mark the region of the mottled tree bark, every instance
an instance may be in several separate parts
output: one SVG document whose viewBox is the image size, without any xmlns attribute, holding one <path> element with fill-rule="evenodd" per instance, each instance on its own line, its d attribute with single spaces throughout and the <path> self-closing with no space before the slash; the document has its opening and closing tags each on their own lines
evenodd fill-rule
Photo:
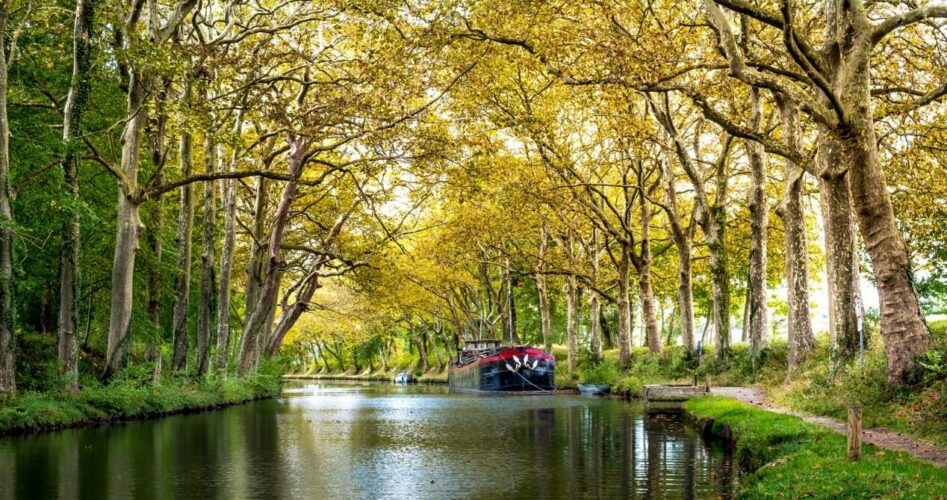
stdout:
<svg viewBox="0 0 947 500">
<path fill-rule="evenodd" d="M 146 361 L 153 363 L 152 372 L 152 381 L 160 380 L 162 368 L 161 344 L 163 339 L 160 333 L 162 329 L 161 318 L 162 278 L 163 270 L 161 265 L 163 250 L 161 234 L 164 226 L 164 217 L 163 196 L 159 195 L 152 203 L 150 223 L 145 232 L 145 239 L 155 265 L 150 267 L 147 280 L 148 290 L 147 312 L 153 326 L 159 333 L 154 339 L 148 341 L 145 353 Z M 160 184 L 164 180 L 163 169 L 166 158 L 165 136 L 166 132 L 167 114 L 164 106 L 171 80 L 166 77 L 156 99 L 156 111 L 145 131 L 148 141 L 148 146 L 154 182 Z"/>
<path fill-rule="evenodd" d="M 258 300 L 258 295 L 262 285 L 262 280 L 265 273 L 265 257 L 266 246 L 264 242 L 266 233 L 265 226 L 268 198 L 266 194 L 267 180 L 260 176 L 257 180 L 255 201 L 254 205 L 251 250 L 247 271 L 247 290 L 245 300 L 246 304 L 244 323 L 248 322 L 253 311 L 253 307 Z"/>
<path fill-rule="evenodd" d="M 614 340 L 612 336 L 611 330 L 608 325 L 605 315 L 605 311 L 604 307 L 600 307 L 599 323 L 600 327 L 603 341 L 603 345 L 604 349 L 614 349 Z"/>
<path fill-rule="evenodd" d="M 873 267 L 880 299 L 881 327 L 888 362 L 887 381 L 890 387 L 912 382 L 919 375 L 917 359 L 929 347 L 930 335 L 913 286 L 908 252 L 898 229 L 877 149 L 871 91 L 871 57 L 874 46 L 894 30 L 906 25 L 946 15 L 942 7 L 917 9 L 903 16 L 895 16 L 874 24 L 869 19 L 865 4 L 860 0 L 842 2 L 826 0 L 823 5 L 825 31 L 823 47 L 815 64 L 811 62 L 815 54 L 802 54 L 796 35 L 783 29 L 785 49 L 798 61 L 810 61 L 802 65 L 812 84 L 809 95 L 804 91 L 793 91 L 793 98 L 804 102 L 806 110 L 838 145 L 839 172 L 827 172 L 828 179 L 839 178 L 838 173 L 848 172 L 852 201 L 860 232 Z M 789 88 L 775 76 L 749 69 L 735 45 L 731 25 L 716 3 L 722 0 L 704 0 L 704 7 L 721 40 L 720 47 L 730 63 L 731 74 L 749 84 L 764 81 L 772 88 Z M 738 10 L 763 20 L 766 13 L 751 5 L 743 5 Z M 791 4 L 783 3 L 781 15 L 791 25 L 794 14 Z M 915 104 L 921 106 L 932 100 L 920 97 Z"/>
<path fill-rule="evenodd" d="M 15 366 L 13 287 L 12 278 L 13 272 L 12 259 L 13 221 L 10 201 L 9 156 L 9 128 L 7 110 L 8 76 L 6 42 L 4 37 L 0 35 L 0 398 L 16 392 Z M 0 4 L 0 33 L 4 33 L 9 14 L 7 2 L 3 0 Z"/>
<path fill-rule="evenodd" d="M 631 330 L 632 326 L 631 309 L 629 298 L 630 290 L 630 259 L 629 254 L 630 250 L 627 246 L 621 245 L 621 254 L 618 260 L 618 296 L 616 302 L 618 310 L 618 336 L 617 340 L 619 347 L 619 365 L 622 370 L 626 370 L 630 368 L 631 364 Z"/>
<path fill-rule="evenodd" d="M 805 213 L 803 205 L 804 184 L 804 171 L 792 161 L 785 159 L 784 190 L 780 214 L 783 220 L 785 249 L 785 265 L 788 311 L 787 325 L 788 335 L 788 368 L 791 373 L 808 357 L 814 347 L 809 301 L 809 261 L 806 230 Z M 786 141 L 791 147 L 799 148 L 798 127 L 795 104 L 780 98 L 778 102 L 780 109 L 783 132 Z"/>
<path fill-rule="evenodd" d="M 692 280 L 692 257 L 691 253 L 692 233 L 691 229 L 692 224 L 685 228 L 681 220 L 677 205 L 677 195 L 670 161 L 664 160 L 662 164 L 662 173 L 664 185 L 666 208 L 671 230 L 671 236 L 678 253 L 678 285 L 677 289 L 678 311 L 680 315 L 682 343 L 687 350 L 691 351 L 695 349 Z"/>
<path fill-rule="evenodd" d="M 747 303 L 747 323 L 750 352 L 754 365 L 761 349 L 765 347 L 768 321 L 766 274 L 767 274 L 767 234 L 769 211 L 765 190 L 766 186 L 766 155 L 761 144 L 754 141 L 746 141 L 745 145 L 749 161 L 750 173 L 750 184 L 748 198 L 750 217 L 750 246 Z M 762 101 L 759 89 L 754 86 L 751 90 L 751 106 L 750 127 L 753 131 L 760 132 L 762 124 Z"/>
<path fill-rule="evenodd" d="M 540 325 L 544 349 L 551 352 L 552 347 L 550 334 L 551 328 L 551 324 L 548 295 L 545 277 L 545 264 L 546 252 L 548 241 L 548 234 L 544 225 L 541 229 L 539 253 L 538 261 L 535 272 L 535 277 L 538 296 L 538 303 L 540 318 Z"/>
<path fill-rule="evenodd" d="M 308 310 L 309 304 L 316 290 L 322 287 L 314 273 L 310 278 L 306 279 L 299 291 L 295 303 L 285 308 L 278 321 L 272 334 L 267 336 L 264 353 L 267 358 L 274 356 L 279 350 L 285 336 L 303 313 Z"/>
<path fill-rule="evenodd" d="M 221 369 L 226 367 L 229 359 L 230 327 L 230 294 L 233 250 L 235 243 L 236 222 L 235 211 L 235 193 L 233 179 L 225 179 L 220 181 L 221 185 L 221 198 L 224 221 L 224 235 L 221 247 L 217 312 L 217 351 L 215 366 Z M 235 171 L 237 160 L 238 150 L 234 147 L 227 170 Z M 238 116 L 234 131 L 239 133 L 242 123 L 242 116 Z"/>
<path fill-rule="evenodd" d="M 80 238 L 79 185 L 78 177 L 81 125 L 82 115 L 89 97 L 90 87 L 91 36 L 94 18 L 95 0 L 77 0 L 73 36 L 73 65 L 71 82 L 64 107 L 63 133 L 64 151 L 62 162 L 65 183 L 71 199 L 62 229 L 62 244 L 60 264 L 60 282 L 57 353 L 61 364 L 60 369 L 73 390 L 78 389 L 77 326 L 78 265 L 80 254 Z"/>
<path fill-rule="evenodd" d="M 599 294 L 593 290 L 589 294 L 590 343 L 590 348 L 594 362 L 601 362 L 603 355 L 602 348 L 601 304 Z M 589 256 L 591 264 L 591 274 L 590 278 L 594 287 L 597 287 L 600 273 L 600 269 L 601 251 L 599 237 L 600 239 L 599 231 L 593 227 L 592 236 L 589 247 Z"/>
<path fill-rule="evenodd" d="M 198 376 L 205 375 L 209 367 L 210 350 L 212 334 L 216 292 L 215 257 L 216 225 L 216 202 L 214 181 L 205 181 L 204 186 L 204 197 L 202 205 L 202 235 L 201 278 L 198 305 L 197 330 L 195 367 Z M 204 159 L 206 173 L 211 174 L 216 170 L 216 147 L 209 133 L 205 138 Z"/>
<path fill-rule="evenodd" d="M 578 324 L 577 301 L 577 290 L 578 284 L 574 274 L 569 274 L 565 287 L 566 305 L 566 312 L 567 316 L 566 323 L 567 345 L 567 369 L 571 372 L 577 368 L 576 350 L 577 346 L 576 339 Z"/>
<path fill-rule="evenodd" d="M 841 144 L 842 156 L 852 172 L 851 189 L 860 231 L 873 267 L 879 294 L 881 318 L 880 324 L 887 358 L 887 382 L 890 387 L 915 381 L 920 374 L 917 362 L 929 346 L 930 336 L 913 283 L 908 252 L 899 232 L 881 166 L 878 159 L 870 106 L 859 116 L 853 116 L 851 135 L 846 135 Z M 862 91 L 867 102 L 869 89 L 866 82 Z M 865 80 L 869 71 L 865 68 Z"/>
<path fill-rule="evenodd" d="M 706 224 L 705 239 L 710 255 L 711 292 L 713 305 L 712 310 L 713 325 L 716 336 L 716 356 L 718 360 L 724 361 L 730 358 L 731 345 L 729 276 L 727 252 L 724 237 L 725 228 L 724 224 L 725 212 L 724 207 L 714 206 L 709 217 L 713 222 Z"/>
<path fill-rule="evenodd" d="M 642 227 L 641 231 L 640 256 L 635 260 L 639 286 L 639 296 L 642 306 L 642 316 L 647 348 L 653 353 L 660 353 L 662 349 L 661 335 L 655 311 L 655 301 L 651 273 L 651 265 L 652 259 L 650 247 L 650 228 L 651 212 L 650 203 L 642 197 L 640 202 Z"/>
<path fill-rule="evenodd" d="M 152 79 L 147 70 L 132 70 L 129 86 L 126 120 L 122 135 L 122 148 L 120 172 L 123 177 L 118 189 L 117 200 L 117 227 L 111 279 L 111 294 L 109 327 L 106 360 L 105 379 L 121 370 L 124 363 L 133 304 L 133 291 L 136 254 L 139 247 L 139 237 L 143 228 L 140 219 L 140 200 L 134 196 L 138 188 L 138 170 L 143 128 L 148 119 L 147 101 L 151 90 Z"/>
<path fill-rule="evenodd" d="M 566 302 L 566 332 L 567 354 L 567 367 L 570 372 L 575 370 L 577 366 L 577 343 L 576 339 L 578 332 L 579 317 L 578 304 L 578 283 L 576 275 L 577 260 L 575 252 L 575 238 L 574 231 L 570 229 L 561 239 L 561 244 L 569 266 L 569 273 L 564 284 L 564 290 Z"/>
<path fill-rule="evenodd" d="M 820 194 L 826 254 L 826 272 L 829 297 L 829 328 L 833 359 L 835 363 L 852 359 L 858 351 L 858 335 L 855 305 L 855 286 L 857 286 L 857 274 L 854 265 L 854 225 L 851 203 L 848 172 L 837 172 L 833 168 L 824 170 L 823 177 L 820 181 Z M 826 166 L 837 165 L 838 157 L 837 144 L 831 140 L 820 140 L 819 163 Z"/>
<path fill-rule="evenodd" d="M 192 187 L 189 183 L 180 188 L 181 196 L 178 218 L 175 245 L 178 253 L 174 281 L 174 295 L 172 309 L 172 331 L 173 347 L 171 369 L 176 370 L 182 370 L 186 364 L 189 338 L 188 334 L 187 321 L 190 291 L 191 265 L 191 247 L 193 218 Z M 187 176 L 191 174 L 192 166 L 192 137 L 190 131 L 185 128 L 182 132 L 179 144 L 179 159 L 182 176 Z M 183 90 L 185 103 L 189 102 L 190 86 L 186 82 Z"/>
<path fill-rule="evenodd" d="M 265 277 L 256 302 L 242 334 L 242 350 L 237 372 L 242 376 L 254 368 L 259 359 L 262 345 L 267 339 L 269 328 L 272 324 L 272 315 L 275 311 L 275 301 L 278 290 L 278 277 L 281 273 L 283 262 L 280 248 L 283 241 L 291 206 L 297 191 L 297 181 L 303 170 L 307 148 L 309 143 L 306 138 L 290 137 L 290 157 L 289 172 L 290 180 L 286 182 L 283 188 L 272 226 L 268 248 L 268 259 Z"/>
<path fill-rule="evenodd" d="M 590 331 L 590 347 L 593 358 L 596 362 L 603 360 L 603 353 L 601 311 L 601 301 L 597 293 L 593 292 L 589 292 L 589 309 Z"/>
<path fill-rule="evenodd" d="M 878 31 L 868 18 L 864 3 L 860 1 L 840 3 L 827 0 L 825 14 L 828 19 L 824 54 L 831 72 L 832 90 L 844 109 L 844 114 L 831 132 L 839 147 L 838 152 L 841 165 L 848 170 L 852 201 L 860 232 L 873 268 L 880 300 L 880 325 L 887 357 L 887 382 L 890 387 L 915 381 L 919 374 L 917 360 L 929 346 L 930 336 L 913 283 L 909 255 L 898 228 L 877 150 L 877 141 L 874 129 L 870 70 L 872 47 L 888 33 L 883 30 Z M 845 266 L 854 267 L 854 261 L 849 261 Z M 856 312 L 854 332 L 858 329 Z M 856 301 L 853 295 L 853 310 Z"/>
<path fill-rule="evenodd" d="M 719 361 L 727 361 L 731 354 L 730 342 L 729 283 L 729 274 L 725 239 L 727 194 L 729 179 L 727 169 L 729 151 L 733 136 L 727 135 L 720 154 L 717 160 L 713 180 L 717 191 L 712 204 L 704 186 L 705 181 L 688 152 L 688 147 L 678 132 L 670 112 L 668 101 L 666 99 L 663 106 L 652 100 L 650 104 L 654 115 L 668 134 L 682 167 L 694 188 L 697 211 L 697 221 L 704 235 L 704 240 L 710 255 L 710 272 L 712 307 L 711 317 L 716 335 L 716 356 Z"/>
<path fill-rule="evenodd" d="M 151 69 L 146 65 L 142 67 L 130 69 L 125 123 L 122 134 L 122 147 L 120 167 L 113 172 L 118 179 L 117 230 L 112 272 L 109 326 L 104 378 L 109 378 L 121 369 L 124 362 L 128 341 L 128 333 L 132 311 L 135 261 L 141 232 L 140 205 L 143 201 L 138 184 L 139 160 L 142 138 L 142 131 L 149 118 L 148 101 L 152 93 L 153 78 Z M 197 3 L 197 0 L 180 0 L 162 27 L 156 4 L 149 10 L 147 27 L 152 44 L 161 45 L 167 42 Z"/>
</svg>

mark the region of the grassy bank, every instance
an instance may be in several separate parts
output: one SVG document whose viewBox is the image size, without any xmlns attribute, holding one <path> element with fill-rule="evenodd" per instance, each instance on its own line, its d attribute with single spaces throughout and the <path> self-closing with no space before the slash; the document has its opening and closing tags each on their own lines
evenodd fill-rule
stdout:
<svg viewBox="0 0 947 500">
<path fill-rule="evenodd" d="M 155 384 L 132 379 L 116 380 L 107 385 L 94 383 L 85 386 L 79 391 L 24 392 L 14 399 L 0 403 L 0 435 L 17 434 L 59 429 L 70 427 L 149 418 L 177 413 L 199 411 L 227 406 L 277 395 L 280 388 L 280 376 L 262 372 L 243 379 L 227 378 L 210 378 L 200 381 L 184 378 L 169 378 Z"/>
<path fill-rule="evenodd" d="M 940 498 L 947 492 L 947 470 L 914 458 L 905 453 L 885 450 L 865 444 L 862 461 L 851 462 L 845 457 L 846 436 L 832 430 L 805 422 L 797 417 L 765 411 L 731 399 L 716 397 L 701 397 L 685 402 L 685 410 L 708 432 L 731 440 L 738 462 L 747 475 L 743 478 L 741 496 L 747 498 Z"/>
</svg>

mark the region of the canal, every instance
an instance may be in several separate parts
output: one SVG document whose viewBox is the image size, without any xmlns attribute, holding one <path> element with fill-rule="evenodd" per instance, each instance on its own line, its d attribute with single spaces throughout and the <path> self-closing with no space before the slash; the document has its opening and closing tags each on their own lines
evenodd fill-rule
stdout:
<svg viewBox="0 0 947 500">
<path fill-rule="evenodd" d="M 223 410 L 113 426 L 91 427 L 29 436 L 0 439 L 0 498 L 263 498 L 271 500 L 293 498 L 729 498 L 734 489 L 736 467 L 721 443 L 705 441 L 697 431 L 675 415 L 646 415 L 641 404 L 575 395 L 490 397 L 448 394 L 444 386 L 395 386 L 381 383 L 303 382 L 288 384 L 280 398 Z"/>
</svg>

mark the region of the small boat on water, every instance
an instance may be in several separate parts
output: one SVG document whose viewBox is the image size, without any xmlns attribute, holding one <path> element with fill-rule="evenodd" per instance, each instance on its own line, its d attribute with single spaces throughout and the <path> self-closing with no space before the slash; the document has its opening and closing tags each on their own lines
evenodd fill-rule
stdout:
<svg viewBox="0 0 947 500">
<path fill-rule="evenodd" d="M 396 375 L 393 379 L 393 384 L 409 384 L 416 383 L 417 381 L 413 374 L 403 371 Z"/>
<path fill-rule="evenodd" d="M 578 384 L 578 389 L 581 394 L 586 395 L 605 395 L 610 393 L 611 389 L 610 385 L 604 384 Z"/>
<path fill-rule="evenodd" d="M 528 393 L 541 393 L 555 391 L 555 359 L 551 354 L 543 350 L 526 346 L 501 346 L 499 340 L 467 341 L 451 362 L 448 370 L 449 391 L 455 392 Z"/>
</svg>

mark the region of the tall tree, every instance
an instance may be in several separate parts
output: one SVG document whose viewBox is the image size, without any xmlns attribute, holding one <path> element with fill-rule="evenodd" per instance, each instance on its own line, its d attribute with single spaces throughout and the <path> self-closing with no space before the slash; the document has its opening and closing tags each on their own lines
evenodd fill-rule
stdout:
<svg viewBox="0 0 947 500">
<path fill-rule="evenodd" d="M 938 5 L 921 7 L 873 23 L 869 20 L 868 9 L 862 0 L 839 3 L 833 0 L 825 0 L 823 14 L 825 21 L 823 49 L 818 53 L 796 26 L 797 11 L 791 1 L 783 2 L 780 14 L 737 0 L 704 0 L 703 5 L 709 21 L 719 36 L 719 44 L 732 76 L 749 85 L 762 85 L 779 91 L 795 101 L 838 145 L 839 163 L 848 169 L 853 206 L 877 282 L 881 308 L 881 325 L 888 365 L 888 385 L 895 386 L 914 380 L 918 374 L 917 359 L 929 346 L 929 334 L 912 281 L 909 256 L 896 222 L 878 152 L 871 92 L 872 53 L 893 31 L 933 18 L 947 18 L 947 7 Z M 783 51 L 802 73 L 800 79 L 766 73 L 747 64 L 746 54 L 739 47 L 726 14 L 721 7 L 734 10 L 782 33 Z M 921 95 L 911 106 L 925 105 L 945 94 L 939 87 Z"/>
<path fill-rule="evenodd" d="M 16 389 L 14 332 L 13 275 L 13 220 L 10 199 L 10 188 L 9 127 L 7 111 L 8 85 L 8 56 L 5 33 L 6 27 L 9 20 L 9 8 L 7 0 L 0 0 L 0 396 L 15 393 Z"/>
<path fill-rule="evenodd" d="M 747 324 L 751 356 L 755 367 L 761 349 L 765 346 L 768 329 L 767 282 L 767 232 L 769 215 L 768 202 L 766 196 L 767 162 L 766 154 L 761 144 L 754 141 L 746 141 L 746 147 L 750 170 L 750 187 L 748 197 L 750 216 L 750 246 L 747 299 Z M 755 132 L 761 132 L 763 116 L 761 91 L 754 86 L 751 90 L 749 127 Z"/>
<path fill-rule="evenodd" d="M 73 64 L 71 81 L 63 111 L 63 133 L 64 151 L 62 162 L 64 178 L 70 194 L 69 213 L 62 227 L 62 240 L 58 326 L 58 356 L 62 364 L 61 370 L 71 382 L 73 388 L 78 387 L 77 328 L 78 263 L 80 256 L 79 238 L 80 234 L 79 159 L 82 116 L 90 94 L 91 42 L 96 0 L 77 0 L 73 33 Z"/>
<path fill-rule="evenodd" d="M 204 185 L 204 196 L 202 204 L 202 245 L 200 273 L 201 277 L 198 304 L 198 315 L 195 360 L 196 375 L 201 376 L 205 375 L 209 367 L 216 291 L 215 258 L 216 230 L 216 195 L 214 181 L 206 181 Z M 212 174 L 216 169 L 216 145 L 212 134 L 206 134 L 205 138 L 204 157 L 205 173 Z"/>
<path fill-rule="evenodd" d="M 189 341 L 188 326 L 188 315 L 190 296 L 190 284 L 191 276 L 193 209 L 191 184 L 186 184 L 180 187 L 180 201 L 175 242 L 177 254 L 173 288 L 174 297 L 172 308 L 172 369 L 179 370 L 185 368 Z M 190 176 L 193 165 L 192 153 L 193 139 L 190 130 L 185 128 L 180 135 L 178 154 L 182 175 Z M 185 81 L 182 93 L 184 106 L 189 106 L 191 97 L 190 81 Z"/>
<path fill-rule="evenodd" d="M 141 228 L 140 207 L 143 201 L 138 180 L 142 131 L 148 119 L 149 99 L 153 91 L 155 70 L 147 64 L 133 64 L 128 67 L 130 72 L 125 122 L 122 134 L 121 166 L 111 169 L 119 181 L 116 216 L 117 220 L 117 229 L 112 271 L 112 282 L 109 327 L 105 374 L 106 378 L 119 371 L 124 361 L 132 312 L 135 259 Z M 162 24 L 157 8 L 149 8 L 147 19 L 147 37 L 155 47 L 162 47 L 171 39 L 190 12 L 197 5 L 197 0 L 179 0 L 174 6 L 166 21 Z M 135 31 L 141 11 L 140 4 L 133 6 L 126 18 L 125 33 L 133 46 L 129 52 L 134 53 L 138 46 L 139 34 Z"/>
<path fill-rule="evenodd" d="M 785 247 L 785 259 L 788 315 L 787 322 L 788 350 L 788 366 L 791 373 L 808 357 L 814 346 L 814 342 L 810 314 L 809 293 L 809 267 L 805 215 L 803 205 L 804 171 L 791 160 L 786 159 L 784 171 L 784 190 L 781 204 L 777 211 L 783 220 Z M 776 97 L 780 110 L 783 133 L 787 144 L 798 149 L 800 140 L 797 119 L 797 110 L 792 102 Z"/>
</svg>

